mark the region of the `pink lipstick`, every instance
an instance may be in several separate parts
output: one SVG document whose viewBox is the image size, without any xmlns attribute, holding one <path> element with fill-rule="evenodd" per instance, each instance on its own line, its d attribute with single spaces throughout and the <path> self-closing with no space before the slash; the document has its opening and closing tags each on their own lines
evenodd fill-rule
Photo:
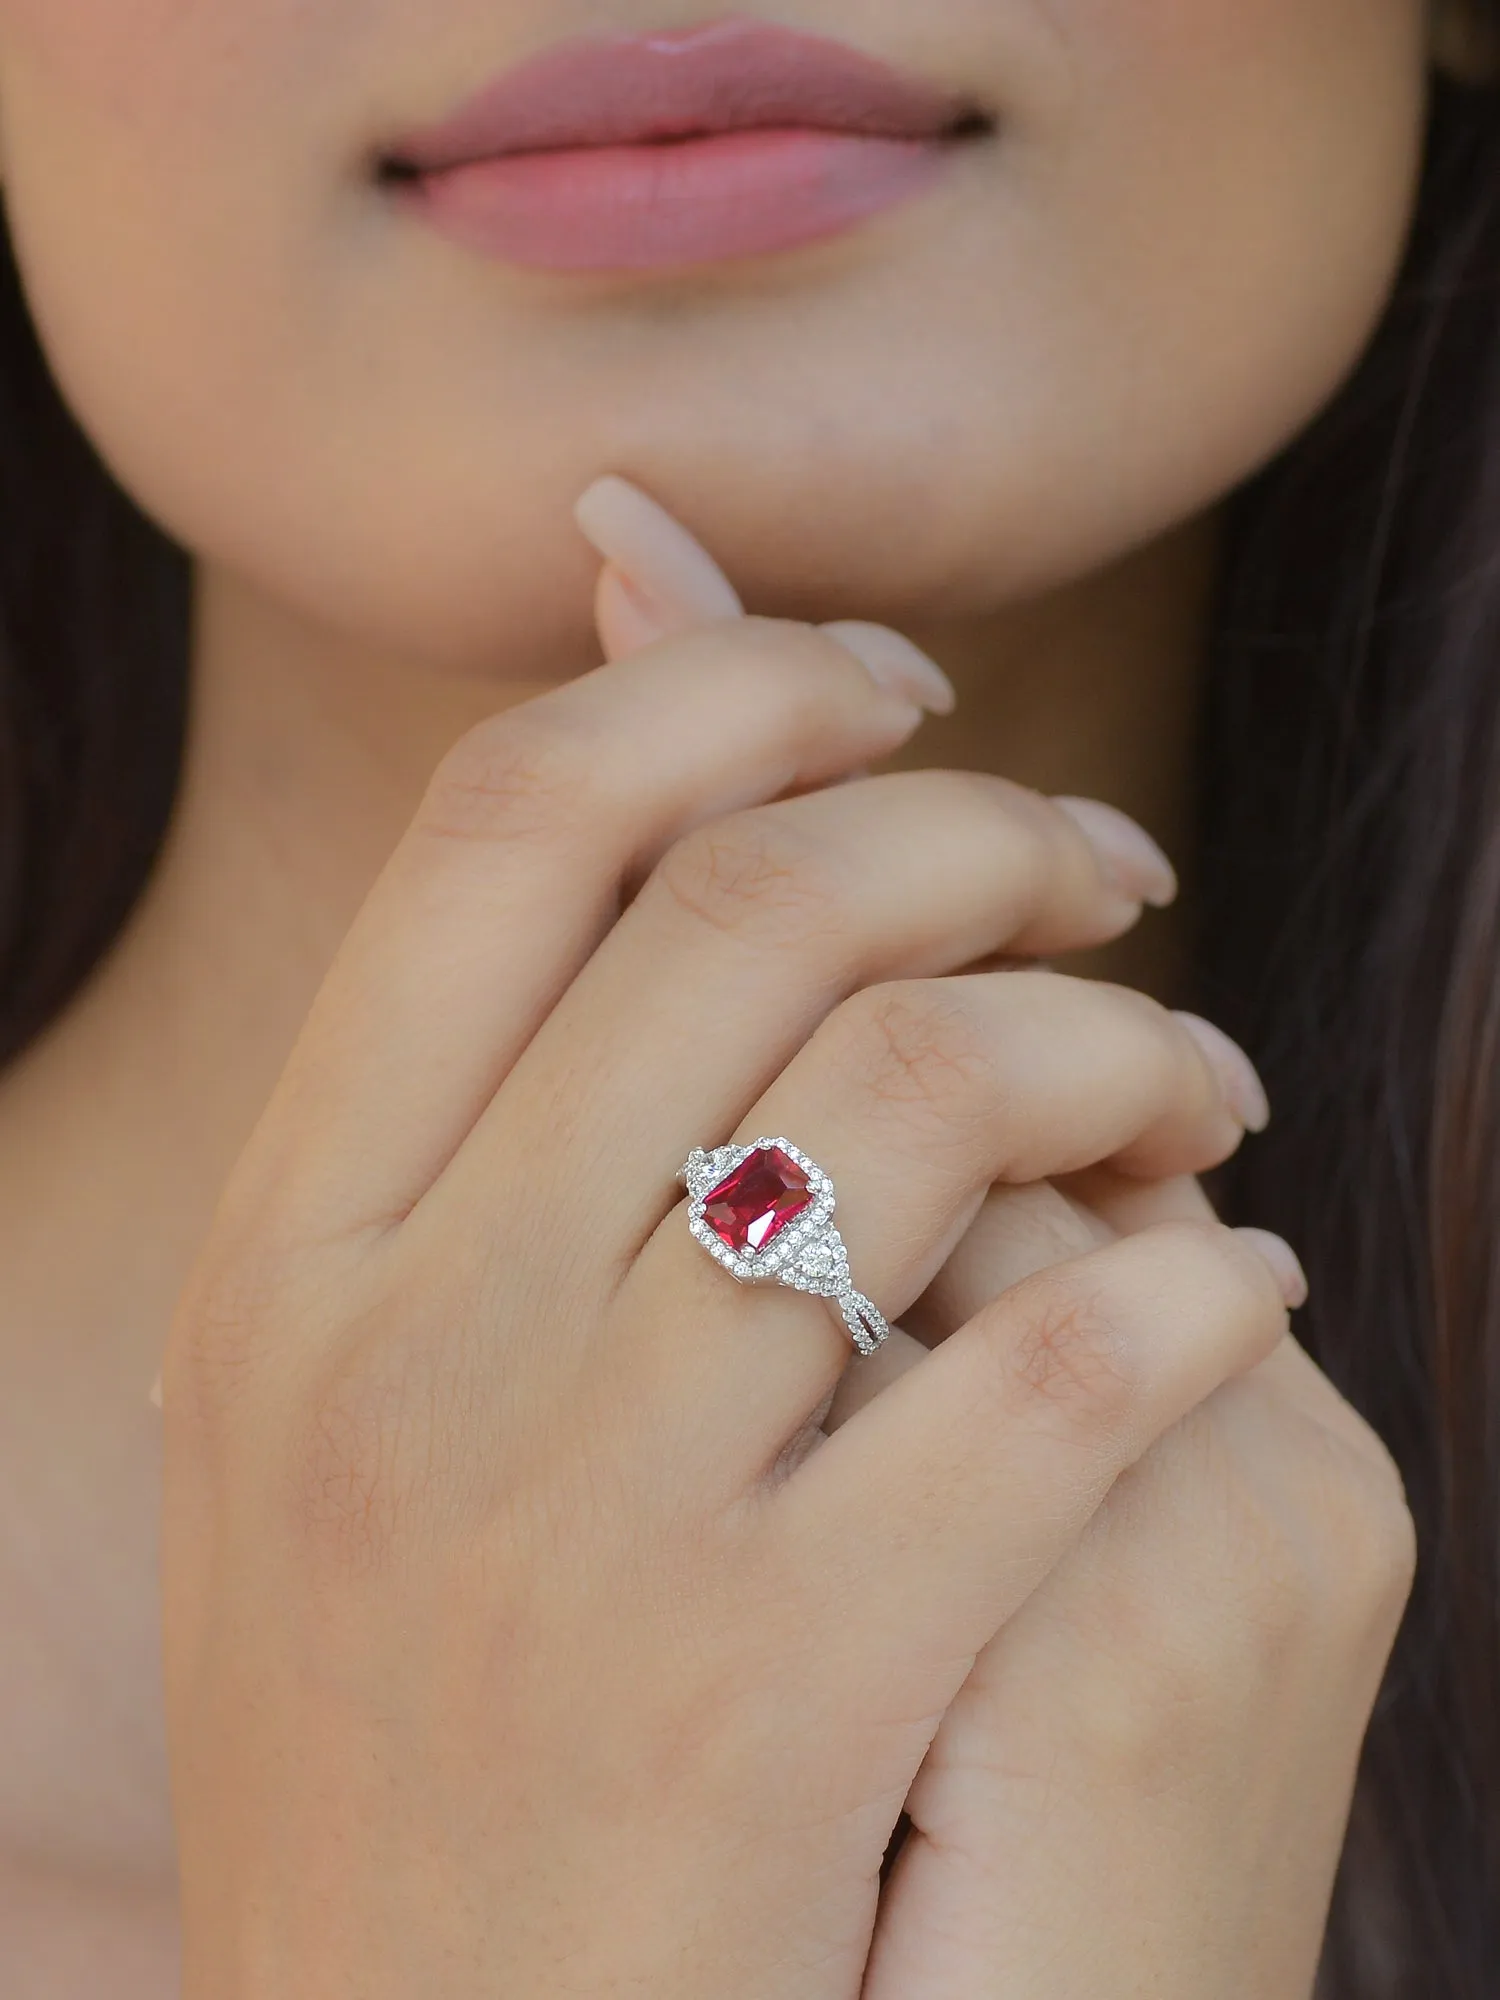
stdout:
<svg viewBox="0 0 1500 2000">
<path fill-rule="evenodd" d="M 942 174 L 960 143 L 992 130 L 994 121 L 976 102 L 907 75 L 845 44 L 737 17 L 684 31 L 629 37 L 586 38 L 558 46 L 510 71 L 436 126 L 404 136 L 385 150 L 381 176 L 398 200 L 440 233 L 480 252 L 521 265 L 560 270 L 647 270 L 773 253 L 832 236 L 921 192 Z"/>
</svg>

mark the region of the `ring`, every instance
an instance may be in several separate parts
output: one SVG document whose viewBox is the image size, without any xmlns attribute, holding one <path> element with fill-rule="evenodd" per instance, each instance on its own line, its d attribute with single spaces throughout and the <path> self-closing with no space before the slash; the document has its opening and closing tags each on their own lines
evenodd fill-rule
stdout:
<svg viewBox="0 0 1500 2000">
<path fill-rule="evenodd" d="M 692 1234 L 739 1282 L 775 1282 L 833 1301 L 861 1355 L 871 1355 L 889 1335 L 890 1326 L 872 1302 L 852 1287 L 846 1246 L 831 1219 L 836 1198 L 830 1177 L 784 1137 L 758 1139 L 753 1145 L 726 1145 L 710 1151 L 695 1147 L 677 1178 L 687 1186 L 691 1198 L 687 1217 Z"/>
</svg>

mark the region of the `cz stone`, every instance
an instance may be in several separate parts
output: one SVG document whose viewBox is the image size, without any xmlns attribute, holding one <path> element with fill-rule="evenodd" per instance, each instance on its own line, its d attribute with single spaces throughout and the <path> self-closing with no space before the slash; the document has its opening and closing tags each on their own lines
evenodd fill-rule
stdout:
<svg viewBox="0 0 1500 2000">
<path fill-rule="evenodd" d="M 761 1148 L 752 1153 L 705 1197 L 704 1220 L 725 1245 L 740 1255 L 757 1253 L 768 1245 L 813 1199 L 807 1175 L 781 1148 Z"/>
</svg>

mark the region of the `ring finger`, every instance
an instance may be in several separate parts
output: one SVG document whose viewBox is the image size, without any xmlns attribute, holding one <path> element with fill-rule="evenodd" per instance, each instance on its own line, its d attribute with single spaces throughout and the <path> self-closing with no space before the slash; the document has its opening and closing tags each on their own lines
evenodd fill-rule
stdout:
<svg viewBox="0 0 1500 2000">
<path fill-rule="evenodd" d="M 784 1133 L 833 1177 L 854 1286 L 893 1317 L 923 1293 L 965 1235 L 995 1181 L 1030 1184 L 1110 1159 L 1124 1172 L 1156 1177 L 1201 1171 L 1235 1150 L 1244 1128 L 1198 1038 L 1182 1021 L 1137 993 L 1051 973 L 1021 972 L 899 983 L 862 991 L 829 1019 L 740 1126 L 737 1144 Z M 848 1338 L 836 1314 L 783 1288 L 737 1289 L 691 1240 L 679 1210 L 662 1223 L 626 1284 L 679 1304 L 647 1318 L 680 1353 L 682 1391 L 724 1411 L 735 1441 L 723 1440 L 727 1456 L 773 1459 L 825 1398 L 849 1359 Z"/>
</svg>

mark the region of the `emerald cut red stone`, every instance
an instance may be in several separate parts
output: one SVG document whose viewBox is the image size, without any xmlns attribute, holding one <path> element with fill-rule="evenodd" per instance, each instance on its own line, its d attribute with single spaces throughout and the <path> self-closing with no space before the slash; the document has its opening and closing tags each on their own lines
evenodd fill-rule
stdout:
<svg viewBox="0 0 1500 2000">
<path fill-rule="evenodd" d="M 720 1240 L 739 1255 L 759 1253 L 812 1199 L 808 1176 L 781 1148 L 758 1148 L 708 1194 L 704 1206 L 704 1219 Z"/>
</svg>

